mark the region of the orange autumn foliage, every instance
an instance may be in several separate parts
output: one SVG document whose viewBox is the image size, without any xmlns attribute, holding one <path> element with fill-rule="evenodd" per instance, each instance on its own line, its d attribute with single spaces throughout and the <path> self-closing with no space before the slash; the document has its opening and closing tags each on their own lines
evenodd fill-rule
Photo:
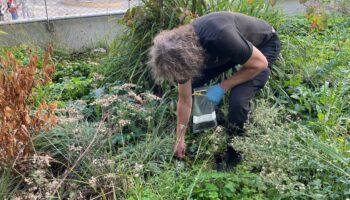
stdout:
<svg viewBox="0 0 350 200">
<path fill-rule="evenodd" d="M 31 50 L 28 50 L 29 61 L 29 65 L 22 65 L 15 57 L 12 53 L 8 52 L 5 58 L 0 57 L 0 164 L 10 163 L 15 160 L 28 158 L 32 151 L 30 141 L 33 136 L 40 131 L 47 131 L 58 122 L 55 112 L 58 106 L 54 103 L 49 105 L 45 102 L 41 103 L 38 109 L 34 109 L 33 95 L 33 91 L 35 87 L 46 84 L 51 81 L 51 78 L 55 70 L 55 66 L 50 64 L 52 52 L 51 46 L 46 54 L 45 54 L 42 66 L 39 70 L 38 65 L 38 57 L 32 54 Z"/>
</svg>

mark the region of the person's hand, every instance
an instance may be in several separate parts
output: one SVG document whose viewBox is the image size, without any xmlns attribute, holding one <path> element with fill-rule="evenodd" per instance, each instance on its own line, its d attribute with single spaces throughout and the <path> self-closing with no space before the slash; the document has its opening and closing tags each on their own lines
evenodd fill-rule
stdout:
<svg viewBox="0 0 350 200">
<path fill-rule="evenodd" d="M 176 143 L 174 149 L 174 154 L 177 158 L 182 159 L 185 157 L 186 145 L 184 139 L 179 139 Z"/>
<path fill-rule="evenodd" d="M 218 105 L 224 96 L 225 92 L 225 90 L 218 84 L 216 85 L 210 86 L 207 91 L 206 97 L 215 105 Z"/>
</svg>

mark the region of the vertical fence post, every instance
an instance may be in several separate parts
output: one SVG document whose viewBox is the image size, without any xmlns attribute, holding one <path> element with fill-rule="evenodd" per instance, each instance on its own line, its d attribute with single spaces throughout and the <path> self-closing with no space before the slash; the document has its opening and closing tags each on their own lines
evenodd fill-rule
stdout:
<svg viewBox="0 0 350 200">
<path fill-rule="evenodd" d="M 45 5 L 46 19 L 46 27 L 49 32 L 53 32 L 54 30 L 53 24 L 50 23 L 48 15 L 47 2 L 47 0 L 44 0 Z"/>
</svg>

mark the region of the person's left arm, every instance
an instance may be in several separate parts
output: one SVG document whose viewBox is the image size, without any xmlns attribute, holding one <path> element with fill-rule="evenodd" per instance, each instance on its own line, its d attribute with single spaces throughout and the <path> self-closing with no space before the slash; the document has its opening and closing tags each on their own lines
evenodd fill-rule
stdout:
<svg viewBox="0 0 350 200">
<path fill-rule="evenodd" d="M 241 69 L 228 79 L 221 82 L 220 85 L 223 88 L 225 92 L 236 86 L 252 79 L 268 67 L 268 62 L 266 58 L 256 47 L 252 46 L 252 48 L 253 48 L 251 57 L 243 64 Z"/>
<path fill-rule="evenodd" d="M 212 102 L 216 105 L 220 103 L 225 93 L 232 88 L 236 86 L 252 79 L 265 69 L 267 68 L 268 62 L 265 56 L 255 47 L 234 27 L 227 27 L 221 31 L 217 40 L 215 43 L 216 47 L 220 54 L 229 58 L 236 63 L 242 65 L 242 68 L 232 76 L 226 80 L 223 81 L 219 84 L 212 86 L 208 88 L 207 97 Z"/>
</svg>

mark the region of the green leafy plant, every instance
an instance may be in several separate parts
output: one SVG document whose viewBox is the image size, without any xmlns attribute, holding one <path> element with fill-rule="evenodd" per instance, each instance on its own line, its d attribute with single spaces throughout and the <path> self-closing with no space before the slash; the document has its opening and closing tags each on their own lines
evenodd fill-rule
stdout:
<svg viewBox="0 0 350 200">
<path fill-rule="evenodd" d="M 266 191 L 267 188 L 260 177 L 252 174 L 240 171 L 234 174 L 205 173 L 201 174 L 197 179 L 193 188 L 192 193 L 190 193 L 191 198 L 198 199 L 272 199 L 277 196 L 268 197 Z"/>
</svg>

